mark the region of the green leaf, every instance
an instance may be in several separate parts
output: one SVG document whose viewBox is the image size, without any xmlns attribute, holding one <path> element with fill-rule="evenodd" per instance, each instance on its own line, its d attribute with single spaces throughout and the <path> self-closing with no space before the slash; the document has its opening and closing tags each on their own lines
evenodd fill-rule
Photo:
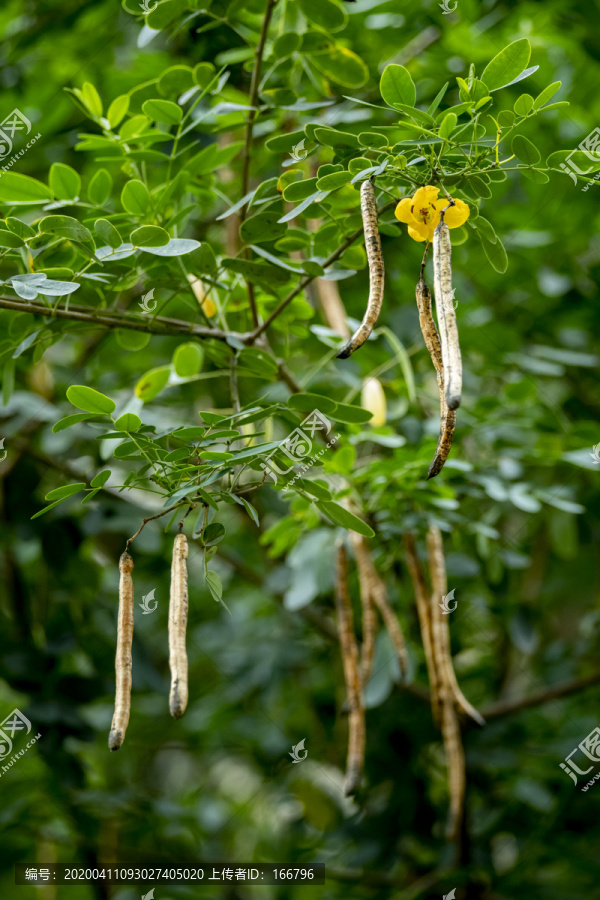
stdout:
<svg viewBox="0 0 600 900">
<path fill-rule="evenodd" d="M 394 107 L 395 104 L 402 104 L 410 107 L 414 107 L 416 100 L 416 89 L 410 73 L 401 65 L 391 64 L 385 68 L 380 81 L 380 92 L 383 99 L 389 106 Z"/>
<path fill-rule="evenodd" d="M 346 423 L 365 423 L 371 420 L 373 416 L 372 412 L 361 407 L 338 403 L 335 410 L 329 414 L 334 421 L 338 421 Z"/>
<path fill-rule="evenodd" d="M 546 87 L 535 99 L 532 107 L 537 110 L 544 106 L 556 93 L 562 85 L 562 81 L 557 81 Z"/>
<path fill-rule="evenodd" d="M 162 0 L 158 3 L 155 1 L 148 4 L 149 12 L 146 17 L 146 22 L 149 27 L 155 30 L 161 30 L 167 27 L 192 5 L 188 0 Z M 206 2 L 206 6 L 210 5 Z"/>
<path fill-rule="evenodd" d="M 41 233 L 53 234 L 53 235 L 80 242 L 93 242 L 92 233 L 76 219 L 68 216 L 56 215 L 43 218 L 39 223 L 39 229 Z"/>
<path fill-rule="evenodd" d="M 15 249 L 25 246 L 25 243 L 22 238 L 8 230 L 0 229 L 0 247 Z"/>
<path fill-rule="evenodd" d="M 117 342 L 119 346 L 128 351 L 138 351 L 144 348 L 150 342 L 150 334 L 139 331 L 124 329 L 115 329 L 114 334 Z"/>
<path fill-rule="evenodd" d="M 206 579 L 211 593 L 214 599 L 218 602 L 222 602 L 222 582 L 220 577 L 217 572 L 213 570 L 209 570 L 206 574 Z"/>
<path fill-rule="evenodd" d="M 533 143 L 528 139 L 521 135 L 516 135 L 513 140 L 512 145 L 512 152 L 519 160 L 529 166 L 537 164 L 541 160 L 541 155 Z"/>
<path fill-rule="evenodd" d="M 284 189 L 283 194 L 285 200 L 289 202 L 297 202 L 305 200 L 315 192 L 317 181 L 317 177 L 291 183 Z"/>
<path fill-rule="evenodd" d="M 116 430 L 124 432 L 133 432 L 138 430 L 141 425 L 141 419 L 136 414 L 130 413 L 125 413 L 116 420 L 115 425 Z"/>
<path fill-rule="evenodd" d="M 316 185 L 318 190 L 333 191 L 352 181 L 352 173 L 345 171 L 341 172 L 334 172 L 317 179 Z"/>
<path fill-rule="evenodd" d="M 287 229 L 285 225 L 278 223 L 279 212 L 274 211 L 260 213 L 245 220 L 240 227 L 239 232 L 241 240 L 245 243 L 249 244 L 274 241 L 286 233 Z"/>
<path fill-rule="evenodd" d="M 364 521 L 350 512 L 344 507 L 333 501 L 318 501 L 316 505 L 333 523 L 351 531 L 354 531 L 366 537 L 373 537 L 375 533 Z"/>
<path fill-rule="evenodd" d="M 152 99 L 145 101 L 142 105 L 143 112 L 150 120 L 169 125 L 178 124 L 181 120 L 183 116 L 183 109 L 175 103 L 171 101 L 160 99 Z"/>
<path fill-rule="evenodd" d="M 256 510 L 245 498 L 241 497 L 235 497 L 234 499 L 241 502 L 244 507 L 253 521 L 258 527 L 260 524 L 258 514 Z"/>
<path fill-rule="evenodd" d="M 348 21 L 348 15 L 338 0 L 299 0 L 300 7 L 309 24 L 319 26 L 329 32 L 335 32 L 344 28 Z"/>
<path fill-rule="evenodd" d="M 17 173 L 5 172 L 0 179 L 0 201 L 11 205 L 44 204 L 54 199 L 53 194 L 49 187 L 36 179 Z"/>
<path fill-rule="evenodd" d="M 295 394 L 290 397 L 288 401 L 288 407 L 308 413 L 317 410 L 326 416 L 332 414 L 337 408 L 337 404 L 325 396 L 312 393 L 303 393 L 301 394 Z"/>
<path fill-rule="evenodd" d="M 487 257 L 493 268 L 498 272 L 502 274 L 507 270 L 508 264 L 508 258 L 503 243 L 497 235 L 496 242 L 492 244 L 487 241 L 482 241 L 482 246 Z"/>
<path fill-rule="evenodd" d="M 160 246 L 146 247 L 142 248 L 144 252 L 157 256 L 170 257 L 185 255 L 201 247 L 200 242 L 189 239 L 173 238 L 164 246 Z"/>
<path fill-rule="evenodd" d="M 94 231 L 107 245 L 114 249 L 116 249 L 121 246 L 122 242 L 121 238 L 117 230 L 112 223 L 105 219 L 101 218 L 94 223 Z"/>
<path fill-rule="evenodd" d="M 439 129 L 439 135 L 442 139 L 447 140 L 456 126 L 457 122 L 457 116 L 453 113 L 449 112 L 443 119 Z"/>
<path fill-rule="evenodd" d="M 194 81 L 199 87 L 203 89 L 207 87 L 213 79 L 215 72 L 215 68 L 213 64 L 209 62 L 201 62 L 194 67 L 193 72 Z"/>
<path fill-rule="evenodd" d="M 78 197 L 81 189 L 81 180 L 79 174 L 70 166 L 59 163 L 54 163 L 50 168 L 49 184 L 54 196 L 62 200 L 70 200 Z"/>
<path fill-rule="evenodd" d="M 163 96 L 173 95 L 177 96 L 195 86 L 193 71 L 191 67 L 183 65 L 175 65 L 165 70 L 160 77 L 158 84 L 158 89 Z"/>
<path fill-rule="evenodd" d="M 516 100 L 513 107 L 516 115 L 522 117 L 527 116 L 534 106 L 534 100 L 532 96 L 528 94 L 522 94 Z"/>
<path fill-rule="evenodd" d="M 90 181 L 87 190 L 87 195 L 90 202 L 97 206 L 102 206 L 111 195 L 113 182 L 111 175 L 106 169 L 102 168 L 97 170 Z"/>
<path fill-rule="evenodd" d="M 19 218 L 8 216 L 5 221 L 10 232 L 23 239 L 27 239 L 35 236 L 36 231 L 27 224 L 18 219 Z"/>
<path fill-rule="evenodd" d="M 273 153 L 288 152 L 292 151 L 296 145 L 306 137 L 304 130 L 284 134 L 269 138 L 265 143 L 266 149 Z"/>
<path fill-rule="evenodd" d="M 311 56 L 312 65 L 330 80 L 345 87 L 361 87 L 369 79 L 369 69 L 361 58 L 355 53 L 345 47 L 338 46 L 330 52 L 320 53 Z"/>
<path fill-rule="evenodd" d="M 110 415 L 115 410 L 116 405 L 112 399 L 90 387 L 82 385 L 71 385 L 66 392 L 67 399 L 75 406 L 90 413 L 106 415 Z"/>
<path fill-rule="evenodd" d="M 204 354 L 202 349 L 197 343 L 189 342 L 177 347 L 173 356 L 173 364 L 175 372 L 179 377 L 190 377 L 196 375 L 200 370 L 203 364 Z"/>
<path fill-rule="evenodd" d="M 128 111 L 130 99 L 128 94 L 124 94 L 119 96 L 113 100 L 109 107 L 107 114 L 107 118 L 111 128 L 113 129 L 117 127 L 123 119 Z"/>
<path fill-rule="evenodd" d="M 509 84 L 526 69 L 531 53 L 531 48 L 528 40 L 524 38 L 513 42 L 497 54 L 486 67 L 481 77 L 481 81 L 485 84 L 490 92 L 500 89 Z"/>
<path fill-rule="evenodd" d="M 94 118 L 99 118 L 102 116 L 103 108 L 101 99 L 95 86 L 89 82 L 85 82 L 80 92 L 80 98 L 84 105 Z"/>
<path fill-rule="evenodd" d="M 136 396 L 144 402 L 149 402 L 157 396 L 164 388 L 168 382 L 171 370 L 169 366 L 162 366 L 149 370 L 137 383 L 135 389 Z"/>
<path fill-rule="evenodd" d="M 124 209 L 131 214 L 137 216 L 142 216 L 148 211 L 150 204 L 150 196 L 145 184 L 141 181 L 136 179 L 126 183 L 121 194 L 121 202 Z"/>
<path fill-rule="evenodd" d="M 537 184 L 543 184 L 549 182 L 549 177 L 547 173 L 534 168 L 519 167 L 519 170 L 525 178 Z"/>
<path fill-rule="evenodd" d="M 201 536 L 201 540 L 204 546 L 213 546 L 220 542 L 225 536 L 225 528 L 221 523 L 213 522 L 206 526 L 202 532 Z"/>
<path fill-rule="evenodd" d="M 289 31 L 280 35 L 275 41 L 273 48 L 273 56 L 277 59 L 284 59 L 296 52 L 300 47 L 302 40 L 300 35 L 293 31 Z"/>
<path fill-rule="evenodd" d="M 84 413 L 79 413 L 68 416 L 61 419 L 55 423 L 52 429 L 53 434 L 64 430 L 77 423 L 88 420 L 94 417 L 94 414 Z"/>
<path fill-rule="evenodd" d="M 131 232 L 130 236 L 130 240 L 133 245 L 137 247 L 159 247 L 168 245 L 170 240 L 170 235 L 163 228 L 152 225 L 144 225 Z"/>
<path fill-rule="evenodd" d="M 104 486 L 110 477 L 111 473 L 111 470 L 103 470 L 96 475 L 90 482 L 91 486 L 95 488 L 100 488 Z"/>
<path fill-rule="evenodd" d="M 480 215 L 473 221 L 473 226 L 477 229 L 484 238 L 491 243 L 496 243 L 497 237 L 494 229 L 490 222 Z"/>
<path fill-rule="evenodd" d="M 86 483 L 83 482 L 66 485 L 52 490 L 47 494 L 46 494 L 44 499 L 50 501 L 63 500 L 79 492 L 86 487 Z"/>
</svg>

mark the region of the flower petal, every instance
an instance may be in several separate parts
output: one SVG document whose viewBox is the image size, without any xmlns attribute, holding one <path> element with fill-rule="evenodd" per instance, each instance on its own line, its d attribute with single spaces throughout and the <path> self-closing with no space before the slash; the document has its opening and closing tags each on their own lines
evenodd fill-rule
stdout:
<svg viewBox="0 0 600 900">
<path fill-rule="evenodd" d="M 401 200 L 395 208 L 395 216 L 401 223 L 410 224 L 414 221 L 411 212 L 412 203 L 413 203 L 412 199 L 407 197 Z"/>
<path fill-rule="evenodd" d="M 439 188 L 432 185 L 428 185 L 417 189 L 412 201 L 415 209 L 425 208 L 436 201 L 439 193 Z"/>
<path fill-rule="evenodd" d="M 422 223 L 415 222 L 408 226 L 408 233 L 410 237 L 416 241 L 421 242 L 432 239 L 429 236 L 430 227 Z"/>
<path fill-rule="evenodd" d="M 445 214 L 444 219 L 449 228 L 457 228 L 466 222 L 470 215 L 470 208 L 466 203 L 459 199 L 457 199 L 454 206 L 449 208 Z"/>
</svg>

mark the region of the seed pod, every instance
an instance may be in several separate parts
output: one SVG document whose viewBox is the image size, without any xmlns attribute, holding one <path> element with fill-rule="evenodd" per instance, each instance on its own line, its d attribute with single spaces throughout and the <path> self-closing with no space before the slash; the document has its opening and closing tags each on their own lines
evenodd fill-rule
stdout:
<svg viewBox="0 0 600 900">
<path fill-rule="evenodd" d="M 443 596 L 447 594 L 447 581 L 442 539 L 439 527 L 431 525 L 427 535 L 427 545 L 430 574 L 432 584 L 431 607 L 433 642 L 436 665 L 440 679 L 447 686 L 448 691 L 454 702 L 462 711 L 480 725 L 485 725 L 485 721 L 481 715 L 464 696 L 458 684 L 452 663 L 449 626 L 449 616 L 443 614 L 439 604 Z"/>
<path fill-rule="evenodd" d="M 442 710 L 442 733 L 448 773 L 448 785 L 450 797 L 450 805 L 446 833 L 448 838 L 455 839 L 459 836 L 464 812 L 464 804 L 466 780 L 465 761 L 461 732 L 455 708 L 451 698 L 444 695 Z"/>
<path fill-rule="evenodd" d="M 369 268 L 369 280 L 370 284 L 368 304 L 362 323 L 352 337 L 338 352 L 337 357 L 341 359 L 347 358 L 368 339 L 378 318 L 383 300 L 384 282 L 384 264 L 378 225 L 378 213 L 374 186 L 368 178 L 361 186 L 361 207 L 366 250 Z"/>
<path fill-rule="evenodd" d="M 451 247 L 449 230 L 442 218 L 433 235 L 434 288 L 443 366 L 445 398 L 449 409 L 454 410 L 460 405 L 462 388 L 462 366 L 456 318 L 453 303 L 451 259 Z"/>
<path fill-rule="evenodd" d="M 133 558 L 125 551 L 121 556 L 119 562 L 120 577 L 117 645 L 115 662 L 116 682 L 115 707 L 108 742 L 110 751 L 118 750 L 123 743 L 130 716 L 132 676 L 132 645 L 134 622 L 134 595 L 132 573 L 134 566 Z"/>
<path fill-rule="evenodd" d="M 364 760 L 366 737 L 365 716 L 362 700 L 358 649 L 354 630 L 352 608 L 349 595 L 347 577 L 347 557 L 344 545 L 339 545 L 337 553 L 336 580 L 336 608 L 339 638 L 343 664 L 347 696 L 347 706 L 349 710 L 348 724 L 349 730 L 347 763 L 344 790 L 346 796 L 355 793 L 360 784 Z"/>
<path fill-rule="evenodd" d="M 168 628 L 169 640 L 169 662 L 171 674 L 171 684 L 169 704 L 171 716 L 179 718 L 184 714 L 188 700 L 188 662 L 186 650 L 186 633 L 188 613 L 188 587 L 187 570 L 188 546 L 186 536 L 181 533 L 176 535 L 173 548 Z"/>
<path fill-rule="evenodd" d="M 430 688 L 432 711 L 432 716 L 436 725 L 441 726 L 442 718 L 441 689 L 439 676 L 437 670 L 433 644 L 432 617 L 425 577 L 417 553 L 415 541 L 413 535 L 406 532 L 403 537 L 406 554 L 407 566 L 414 588 L 420 627 Z"/>
<path fill-rule="evenodd" d="M 374 604 L 379 611 L 395 649 L 403 678 L 406 678 L 408 671 L 408 656 L 405 642 L 401 627 L 395 614 L 387 598 L 387 592 L 385 584 L 379 575 L 372 560 L 367 543 L 364 537 L 355 532 L 350 532 L 349 536 L 354 550 L 358 569 L 361 597 L 363 601 L 363 651 L 361 661 L 361 671 L 363 687 L 366 683 L 372 667 L 374 646 L 374 621 L 369 619 L 369 625 L 365 626 L 366 614 L 364 605 L 366 597 L 372 611 Z M 371 631 L 369 645 L 366 638 L 367 629 Z M 367 669 L 365 663 L 365 659 L 370 661 Z"/>
<path fill-rule="evenodd" d="M 432 314 L 431 303 L 431 295 L 422 275 L 416 287 L 416 297 L 419 314 L 420 325 L 425 343 L 435 368 L 437 379 L 440 401 L 440 433 L 434 458 L 429 468 L 427 478 L 435 477 L 441 470 L 449 454 L 452 444 L 456 419 L 456 412 L 447 408 L 444 386 L 444 374 L 439 336 Z"/>
</svg>

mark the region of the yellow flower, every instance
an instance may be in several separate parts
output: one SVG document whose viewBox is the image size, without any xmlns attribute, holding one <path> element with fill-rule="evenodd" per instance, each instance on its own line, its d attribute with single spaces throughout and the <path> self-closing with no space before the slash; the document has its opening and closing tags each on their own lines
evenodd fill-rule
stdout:
<svg viewBox="0 0 600 900">
<path fill-rule="evenodd" d="M 448 206 L 448 200 L 444 197 L 438 200 L 439 188 L 432 185 L 427 185 L 417 189 L 413 197 L 401 199 L 395 210 L 395 216 L 399 221 L 408 225 L 408 233 L 415 240 L 420 242 L 432 240 L 434 231 L 440 220 L 440 212 Z M 457 199 L 454 206 L 449 207 L 444 214 L 444 220 L 450 229 L 455 228 L 463 224 L 468 218 L 470 214 L 469 206 L 461 200 Z"/>
</svg>

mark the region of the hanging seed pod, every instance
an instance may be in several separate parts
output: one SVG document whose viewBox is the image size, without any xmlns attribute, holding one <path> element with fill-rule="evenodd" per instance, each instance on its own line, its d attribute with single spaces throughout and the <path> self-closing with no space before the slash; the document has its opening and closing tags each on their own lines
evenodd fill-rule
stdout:
<svg viewBox="0 0 600 900">
<path fill-rule="evenodd" d="M 440 400 L 440 433 L 434 458 L 429 468 L 427 478 L 435 477 L 442 469 L 451 449 L 456 421 L 456 412 L 447 408 L 444 385 L 444 374 L 439 336 L 432 314 L 431 301 L 431 295 L 422 275 L 416 287 L 416 297 L 419 314 L 420 325 L 425 343 L 435 368 Z"/>
<path fill-rule="evenodd" d="M 134 622 L 134 595 L 132 573 L 135 564 L 127 551 L 121 555 L 119 562 L 120 577 L 117 645 L 115 662 L 116 682 L 115 707 L 108 742 L 110 751 L 118 750 L 123 743 L 130 716 L 132 676 L 132 646 Z"/>
<path fill-rule="evenodd" d="M 464 812 L 464 805 L 466 781 L 465 760 L 460 727 L 453 702 L 450 697 L 444 696 L 442 707 L 442 723 L 441 727 L 447 766 L 450 803 L 446 833 L 448 838 L 455 839 L 459 836 Z"/>
<path fill-rule="evenodd" d="M 424 573 L 419 560 L 413 535 L 405 532 L 403 538 L 406 554 L 407 566 L 414 588 L 419 622 L 430 688 L 433 721 L 436 725 L 441 726 L 442 718 L 442 710 L 440 681 L 436 665 L 433 642 L 432 615 Z"/>
<path fill-rule="evenodd" d="M 349 596 L 347 574 L 347 557 L 344 545 L 339 545 L 337 553 L 336 578 L 336 611 L 338 623 L 338 631 L 346 686 L 349 730 L 347 763 L 344 791 L 346 797 L 356 792 L 360 784 L 364 762 L 366 735 L 365 716 L 362 700 L 358 649 L 354 630 L 352 608 Z"/>
<path fill-rule="evenodd" d="M 188 584 L 187 569 L 188 545 L 186 536 L 181 533 L 176 535 L 173 548 L 168 626 L 169 644 L 169 662 L 171 674 L 171 685 L 169 703 L 171 716 L 179 718 L 184 714 L 188 700 L 188 662 L 186 648 L 186 633 L 188 613 Z"/>
<path fill-rule="evenodd" d="M 457 324 L 453 301 L 451 258 L 451 245 L 448 227 L 444 221 L 442 212 L 442 220 L 434 230 L 433 241 L 434 289 L 443 367 L 445 397 L 448 408 L 453 411 L 460 405 L 462 388 L 462 367 Z"/>
<path fill-rule="evenodd" d="M 352 337 L 338 352 L 337 357 L 341 359 L 347 358 L 368 339 L 378 318 L 382 306 L 384 287 L 384 264 L 378 225 L 378 212 L 374 186 L 369 178 L 361 185 L 361 208 L 365 241 L 365 247 L 368 259 L 370 288 L 367 308 L 362 323 Z"/>
<path fill-rule="evenodd" d="M 449 692 L 458 707 L 481 726 L 485 725 L 485 721 L 481 715 L 464 696 L 458 684 L 452 663 L 449 626 L 449 616 L 442 613 L 440 602 L 447 593 L 447 580 L 441 533 L 438 527 L 431 525 L 427 535 L 427 545 L 430 574 L 432 584 L 431 607 L 433 640 L 439 677 L 448 687 Z"/>
<path fill-rule="evenodd" d="M 402 630 L 399 621 L 387 598 L 387 592 L 385 584 L 379 575 L 372 560 L 366 540 L 363 536 L 351 531 L 349 535 L 353 547 L 358 569 L 361 597 L 364 605 L 366 597 L 372 610 L 374 605 L 378 609 L 396 651 L 403 679 L 407 677 L 408 669 L 408 655 Z M 363 650 L 361 660 L 361 670 L 363 687 L 370 676 L 373 659 L 375 628 L 374 620 L 369 622 L 370 638 L 368 647 L 370 651 L 368 656 L 365 648 L 367 644 L 365 622 L 365 614 L 363 605 Z M 365 657 L 369 658 L 369 667 L 365 666 Z"/>
</svg>

